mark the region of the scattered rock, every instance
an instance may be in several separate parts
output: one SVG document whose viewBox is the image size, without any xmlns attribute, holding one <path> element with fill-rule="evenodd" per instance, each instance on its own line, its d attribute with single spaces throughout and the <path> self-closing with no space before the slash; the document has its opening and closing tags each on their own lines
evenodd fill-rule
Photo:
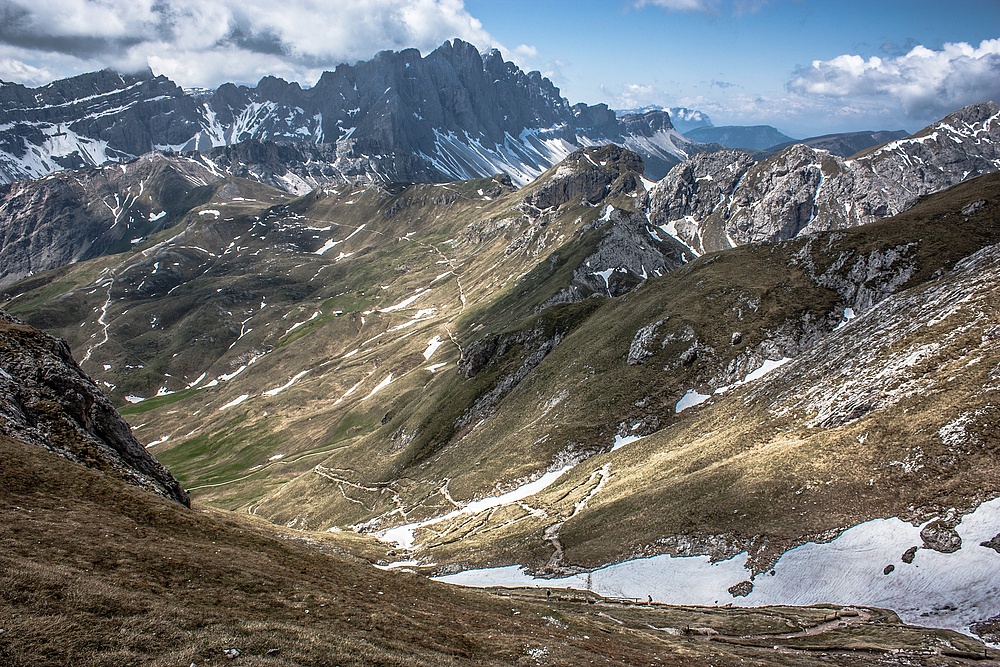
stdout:
<svg viewBox="0 0 1000 667">
<path fill-rule="evenodd" d="M 634 336 L 630 346 L 627 361 L 628 365 L 639 365 L 655 353 L 652 349 L 655 337 L 656 331 L 668 318 L 664 318 L 639 329 Z"/>
<path fill-rule="evenodd" d="M 1000 533 L 991 539 L 987 541 L 982 542 L 981 546 L 994 549 L 1000 555 Z"/>
<path fill-rule="evenodd" d="M 733 597 L 747 597 L 753 590 L 753 583 L 749 580 L 745 580 L 734 585 L 729 588 L 728 591 Z"/>
<path fill-rule="evenodd" d="M 973 633 L 984 641 L 994 644 L 1000 643 L 1000 615 L 999 615 L 971 624 L 970 629 Z"/>
<path fill-rule="evenodd" d="M 889 564 L 884 568 L 883 573 L 884 575 L 888 575 L 894 571 L 895 567 L 893 564 Z"/>
<path fill-rule="evenodd" d="M 679 360 L 683 366 L 690 366 L 698 357 L 697 341 L 693 345 L 680 355 Z"/>
<path fill-rule="evenodd" d="M 912 546 L 904 552 L 900 559 L 906 564 L 910 564 L 914 561 L 915 554 L 919 547 L 917 546 Z"/>
<path fill-rule="evenodd" d="M 936 520 L 929 523 L 921 530 L 920 535 L 924 543 L 925 548 L 932 549 L 941 553 L 952 553 L 959 550 L 962 545 L 962 541 L 956 530 L 941 520 Z"/>
<path fill-rule="evenodd" d="M 742 332 L 733 332 L 731 338 L 731 345 L 735 346 L 740 344 L 743 339 Z"/>
<path fill-rule="evenodd" d="M 986 204 L 986 200 L 979 200 L 969 204 L 962 208 L 961 212 L 963 216 L 969 216 L 982 209 Z"/>
<path fill-rule="evenodd" d="M 223 649 L 224 656 L 229 659 L 234 659 L 240 656 L 241 654 L 239 650 L 235 648 L 227 648 Z"/>
</svg>

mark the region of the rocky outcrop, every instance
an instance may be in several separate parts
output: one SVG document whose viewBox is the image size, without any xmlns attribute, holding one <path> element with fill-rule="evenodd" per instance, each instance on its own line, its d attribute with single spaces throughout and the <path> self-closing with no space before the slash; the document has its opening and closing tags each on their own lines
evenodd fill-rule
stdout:
<svg viewBox="0 0 1000 667">
<path fill-rule="evenodd" d="M 203 202 L 211 193 L 209 189 L 199 187 L 222 176 L 196 163 L 157 153 L 150 153 L 140 159 L 112 167 L 65 172 L 42 180 L 17 182 L 0 188 L 0 287 L 40 272 L 109 253 L 126 251 L 147 236 L 174 224 L 192 206 Z"/>
<path fill-rule="evenodd" d="M 962 547 L 962 540 L 954 526 L 943 520 L 933 520 L 921 529 L 920 534 L 924 547 L 942 553 L 953 553 Z"/>
<path fill-rule="evenodd" d="M 0 310 L 0 434 L 50 450 L 72 461 L 100 470 L 185 505 L 189 505 L 188 495 L 171 473 L 144 449 L 99 387 L 78 367 L 66 343 L 30 327 Z"/>
<path fill-rule="evenodd" d="M 609 197 L 634 193 L 641 188 L 641 177 L 643 170 L 643 163 L 640 156 L 615 145 L 582 149 L 573 153 L 560 163 L 555 173 L 525 197 L 523 206 L 539 211 L 559 206 L 571 201 L 594 205 Z"/>
<path fill-rule="evenodd" d="M 580 238 L 597 235 L 595 246 L 574 269 L 569 284 L 544 302 L 540 309 L 559 303 L 575 302 L 593 296 L 620 296 L 650 277 L 662 275 L 694 257 L 685 247 L 666 234 L 662 234 L 652 227 L 644 214 L 615 206 L 624 196 L 638 202 L 646 194 L 642 176 L 643 162 L 639 155 L 614 145 L 582 149 L 570 155 L 554 170 L 525 189 L 526 193 L 518 208 L 529 219 L 542 221 L 557 208 L 567 204 L 600 207 L 601 213 L 597 219 L 581 228 Z"/>
<path fill-rule="evenodd" d="M 968 106 L 908 138 L 892 141 L 850 161 L 805 145 L 795 145 L 755 165 L 749 156 L 731 153 L 698 156 L 674 168 L 651 192 L 648 214 L 653 223 L 675 229 L 678 238 L 700 253 L 751 243 L 784 240 L 805 234 L 866 224 L 908 209 L 922 196 L 936 192 L 973 177 L 1000 169 L 1000 107 L 993 101 Z"/>
<path fill-rule="evenodd" d="M 821 273 L 816 265 L 816 254 L 822 254 L 814 249 L 811 238 L 801 249 L 792 260 L 793 265 L 801 266 L 815 283 L 838 293 L 845 308 L 849 308 L 856 314 L 861 314 L 886 297 L 896 292 L 912 278 L 917 269 L 914 255 L 917 245 L 915 241 L 861 253 L 853 249 L 840 252 L 835 258 L 825 257 L 823 262 L 829 264 Z"/>
<path fill-rule="evenodd" d="M 713 217 L 722 217 L 733 199 L 735 190 L 754 161 L 749 154 L 738 151 L 721 151 L 712 153 L 699 153 L 671 170 L 666 177 L 656 184 L 649 193 L 648 216 L 652 224 L 665 229 L 697 251 L 702 253 L 706 244 L 701 237 L 705 228 L 704 221 Z M 721 240 L 707 245 L 722 245 Z"/>
<path fill-rule="evenodd" d="M 489 366 L 503 363 L 505 357 L 515 349 L 520 350 L 520 362 L 512 372 L 501 375 L 488 390 L 482 393 L 475 401 L 455 422 L 455 429 L 461 429 L 493 413 L 501 399 L 508 394 L 557 346 L 561 343 L 566 331 L 552 330 L 540 321 L 531 329 L 509 332 L 494 336 L 488 336 L 471 344 L 464 350 L 458 365 L 461 373 L 470 380 Z"/>
<path fill-rule="evenodd" d="M 601 235 L 596 248 L 573 272 L 569 285 L 544 303 L 542 307 L 560 303 L 575 302 L 595 295 L 615 297 L 623 295 L 650 277 L 661 276 L 692 259 L 683 246 L 670 237 L 656 232 L 642 213 L 634 213 L 607 205 L 601 218 L 593 226 Z"/>
</svg>

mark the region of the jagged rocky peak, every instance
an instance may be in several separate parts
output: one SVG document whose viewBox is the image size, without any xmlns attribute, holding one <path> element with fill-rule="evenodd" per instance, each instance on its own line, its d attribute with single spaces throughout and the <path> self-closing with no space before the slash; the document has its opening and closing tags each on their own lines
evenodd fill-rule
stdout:
<svg viewBox="0 0 1000 667">
<path fill-rule="evenodd" d="M 249 141 L 325 147 L 321 150 L 301 149 L 315 174 L 294 163 L 284 167 L 294 176 L 283 181 L 296 195 L 311 186 L 363 176 L 372 181 L 409 182 L 442 181 L 486 177 L 503 170 L 522 186 L 580 146 L 614 141 L 644 155 L 655 179 L 686 156 L 687 140 L 673 130 L 665 111 L 652 111 L 621 122 L 605 105 L 570 105 L 553 83 L 536 71 L 525 73 L 495 50 L 480 54 L 473 44 L 455 39 L 422 57 L 418 50 L 383 51 L 370 60 L 337 66 L 309 88 L 268 75 L 255 86 L 224 84 L 213 93 L 198 91 L 188 94 L 167 79 L 148 72 L 128 76 L 106 71 L 56 82 L 41 90 L 4 85 L 0 97 L 12 100 L 0 115 L 0 142 L 0 183 L 40 176 L 65 168 L 127 160 L 153 149 L 204 152 Z M 248 173 L 285 173 L 244 163 Z"/>
<path fill-rule="evenodd" d="M 52 451 L 70 460 L 107 473 L 185 505 L 190 504 L 187 493 L 169 471 L 142 447 L 101 389 L 80 369 L 65 342 L 24 324 L 8 314 L 0 310 L 0 433 L 8 437 Z"/>
<path fill-rule="evenodd" d="M 708 217 L 726 196 L 730 196 L 741 179 L 754 162 L 753 158 L 745 152 L 736 150 L 699 153 L 674 168 L 650 190 L 650 220 L 656 225 L 666 224 L 671 221 L 682 220 L 688 216 L 698 219 Z"/>
<path fill-rule="evenodd" d="M 547 180 L 543 179 L 542 185 L 526 196 L 524 202 L 532 207 L 543 210 L 572 201 L 584 201 L 589 204 L 596 204 L 608 197 L 633 193 L 642 187 L 643 160 L 635 153 L 612 144 L 603 146 L 588 147 L 572 153 L 556 167 Z"/>
<path fill-rule="evenodd" d="M 994 101 L 967 106 L 909 137 L 890 142 L 846 160 L 829 152 L 798 143 L 754 165 L 747 154 L 732 152 L 698 155 L 673 169 L 654 189 L 647 214 L 658 225 L 672 226 L 678 238 L 698 252 L 719 250 L 741 244 L 789 239 L 799 235 L 866 224 L 908 209 L 922 196 L 942 190 L 973 177 L 1000 170 L 1000 108 Z"/>
</svg>

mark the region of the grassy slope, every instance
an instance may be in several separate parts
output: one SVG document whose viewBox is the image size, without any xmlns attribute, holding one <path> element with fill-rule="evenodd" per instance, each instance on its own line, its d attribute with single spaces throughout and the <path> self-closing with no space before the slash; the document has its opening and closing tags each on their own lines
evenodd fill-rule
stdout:
<svg viewBox="0 0 1000 667">
<path fill-rule="evenodd" d="M 597 471 L 608 464 L 611 476 L 599 493 L 559 532 L 567 563 L 591 567 L 632 556 L 670 549 L 657 538 L 676 535 L 721 537 L 733 554 L 747 548 L 762 568 L 795 543 L 877 517 L 896 516 L 925 520 L 950 508 L 964 508 L 1000 494 L 997 453 L 991 431 L 996 421 L 990 371 L 997 351 L 988 345 L 988 324 L 996 318 L 996 300 L 989 294 L 969 314 L 970 331 L 902 380 L 913 383 L 909 395 L 887 409 L 865 408 L 846 423 L 810 427 L 817 406 L 807 406 L 802 397 L 837 369 L 821 365 L 833 357 L 841 367 L 853 353 L 841 349 L 786 372 L 776 384 L 731 392 L 707 407 L 664 418 L 666 428 L 622 450 L 589 459 L 531 504 L 548 512 L 543 519 L 519 507 L 459 522 L 439 536 L 425 535 L 425 557 L 436 562 L 507 563 L 512 553 L 537 567 L 547 562 L 553 547 L 541 538 L 544 528 L 569 515 L 595 485 Z M 612 424 L 615 406 L 626 425 L 642 417 L 642 410 L 627 414 L 631 401 L 662 402 L 668 414 L 685 387 L 713 388 L 698 381 L 711 372 L 695 363 L 682 376 L 648 368 L 642 376 L 623 363 L 630 331 L 667 313 L 674 320 L 684 318 L 717 349 L 727 344 L 727 331 L 742 330 L 751 345 L 775 320 L 772 314 L 755 323 L 734 317 L 726 295 L 740 292 L 741 273 L 750 282 L 741 289 L 762 289 L 760 313 L 771 306 L 794 321 L 799 311 L 833 309 L 830 292 L 787 279 L 787 264 L 805 240 L 773 247 L 749 247 L 702 259 L 616 302 L 608 302 L 538 369 L 538 383 L 557 367 L 570 377 L 516 403 L 502 425 L 515 438 L 523 435 L 528 400 L 540 402 L 569 388 L 570 395 L 559 407 L 571 411 L 574 394 L 583 394 L 588 364 L 602 369 L 575 410 L 546 432 L 554 433 L 609 410 L 597 423 Z M 991 196 L 997 179 L 991 177 L 933 197 L 907 214 L 864 228 L 817 238 L 813 243 L 861 252 L 915 238 L 917 271 L 911 281 L 916 289 L 979 247 L 1000 240 L 996 204 L 967 219 L 954 213 L 966 203 Z M 923 328 L 891 345 L 884 355 L 941 343 L 949 332 L 969 324 L 962 318 Z M 976 413 L 967 437 L 980 444 L 957 454 L 942 444 L 938 429 L 963 414 Z M 842 344 L 876 348 L 883 341 L 858 333 Z M 644 365 L 663 367 L 676 352 L 666 347 Z M 906 456 L 922 456 L 919 472 L 912 474 L 896 462 L 909 460 Z M 503 438 L 500 423 L 488 435 Z M 850 391 L 843 391 L 839 402 L 850 402 Z M 713 363 L 725 365 L 732 352 Z"/>
<path fill-rule="evenodd" d="M 728 364 L 773 336 L 781 325 L 801 328 L 802 318 L 832 328 L 844 305 L 832 291 L 816 287 L 792 260 L 806 240 L 772 247 L 750 247 L 707 256 L 618 300 L 595 299 L 534 314 L 534 307 L 559 290 L 596 242 L 592 232 L 579 233 L 602 209 L 571 202 L 537 219 L 524 218 L 514 207 L 544 185 L 551 175 L 514 194 L 489 179 L 442 186 L 318 193 L 282 204 L 257 185 L 256 203 L 215 200 L 207 205 L 226 211 L 219 222 L 191 213 L 183 240 L 148 257 L 106 258 L 51 275 L 63 285 L 92 285 L 104 267 L 142 265 L 125 275 L 111 310 L 111 342 L 95 351 L 85 368 L 115 384 L 116 397 L 136 390 L 148 397 L 164 384 L 179 390 L 202 373 L 231 373 L 259 353 L 271 350 L 234 379 L 211 388 L 173 394 L 125 409 L 144 442 L 171 438 L 153 449 L 203 501 L 222 508 L 249 509 L 280 523 L 317 529 L 375 519 L 391 522 L 431 515 L 452 507 L 449 497 L 462 500 L 503 490 L 550 465 L 561 454 L 607 450 L 619 428 L 642 422 L 644 432 L 668 429 L 642 446 L 669 453 L 681 442 L 704 442 L 690 412 L 676 417 L 672 407 L 689 387 L 708 392 Z M 958 199 L 989 196 L 996 180 L 985 179 L 932 199 L 916 213 L 866 228 L 825 235 L 814 242 L 817 272 L 840 253 L 854 258 L 916 239 L 914 285 L 999 236 L 995 221 L 978 216 L 937 221 Z M 564 341 L 498 404 L 497 413 L 457 431 L 454 422 L 483 394 L 527 359 L 530 347 L 517 344 L 470 381 L 454 371 L 460 350 L 487 335 L 538 329 L 563 333 Z M 710 501 L 703 517 L 676 522 L 682 503 L 665 512 L 653 532 L 638 530 L 643 519 L 605 522 L 615 528 L 596 541 L 582 517 L 565 527 L 571 559 L 590 564 L 640 550 L 662 533 L 730 530 L 726 521 L 713 522 Z M 513 535 L 464 542 L 470 553 L 448 547 L 435 554 L 444 560 L 492 562 L 497 559 L 545 562 L 548 549 L 536 521 L 524 520 Z M 34 323 L 79 301 L 74 311 L 95 313 L 107 298 L 104 289 L 77 289 L 69 295 L 39 281 L 11 304 Z M 658 335 L 675 337 L 641 366 L 625 365 L 630 341 L 639 327 L 669 317 Z M 172 294 L 169 281 L 148 297 L 135 290 L 169 259 L 192 273 Z M 67 323 L 58 333 L 71 339 L 78 356 L 101 334 L 94 315 L 85 327 Z M 443 371 L 430 372 L 422 353 L 434 335 L 446 342 L 430 361 L 449 364 Z M 640 518 L 650 503 L 662 510 L 664 500 L 640 495 L 642 500 L 618 507 Z M 366 228 L 322 256 L 313 253 L 328 238 L 343 239 L 364 224 Z M 429 290 L 407 309 L 374 313 L 415 294 L 418 289 Z M 696 339 L 704 353 L 688 366 L 677 361 Z M 293 387 L 273 397 L 260 395 L 309 370 Z M 235 235 L 242 236 L 239 253 L 223 253 Z M 393 382 L 371 398 L 365 397 L 392 373 Z M 251 398 L 237 407 L 221 409 L 242 394 Z M 668 475 L 670 465 L 634 479 Z M 219 256 L 209 262 L 194 246 L 207 248 Z M 852 507 L 843 520 L 870 514 Z M 730 345 L 733 330 L 744 334 L 741 344 Z M 413 322 L 419 309 L 438 310 Z M 238 340 L 244 320 L 252 331 Z M 615 204 L 627 209 L 633 201 L 624 197 Z"/>
<path fill-rule="evenodd" d="M 836 608 L 729 610 L 589 604 L 578 595 L 545 597 L 531 593 L 500 596 L 437 584 L 411 574 L 382 572 L 348 555 L 321 536 L 295 534 L 255 520 L 202 509 L 189 510 L 114 481 L 33 447 L 0 437 L 0 473 L 3 479 L 0 533 L 0 661 L 11 667 L 61 665 L 170 665 L 226 661 L 223 651 L 236 647 L 241 653 L 233 665 L 641 665 L 819 665 L 834 657 L 838 665 L 867 664 L 876 657 L 886 664 L 958 665 L 943 654 L 983 656 L 982 646 L 956 633 L 920 630 L 901 625 L 892 613 L 862 610 L 865 622 L 845 627 L 828 624 L 816 635 L 782 639 L 773 635 L 819 625 L 836 616 Z M 717 641 L 672 635 L 655 628 L 711 627 L 721 634 Z M 790 647 L 776 653 L 774 644 Z"/>
</svg>

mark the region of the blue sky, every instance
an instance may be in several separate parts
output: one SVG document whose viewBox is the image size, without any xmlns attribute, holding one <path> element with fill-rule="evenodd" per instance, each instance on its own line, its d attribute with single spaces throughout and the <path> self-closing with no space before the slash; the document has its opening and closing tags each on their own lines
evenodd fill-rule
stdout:
<svg viewBox="0 0 1000 667">
<path fill-rule="evenodd" d="M 185 87 L 214 87 L 226 81 L 252 84 L 268 73 L 311 86 L 325 68 L 372 57 L 378 50 L 414 47 L 425 53 L 455 36 L 485 48 L 496 47 L 522 68 L 540 70 L 553 80 L 570 102 L 606 103 L 617 109 L 653 104 L 695 108 L 708 113 L 716 124 L 770 124 L 795 137 L 862 129 L 917 129 L 970 102 L 1000 98 L 1000 0 L 427 0 L 0 0 L 0 80 L 35 85 L 105 67 L 129 70 L 148 66 Z"/>
<path fill-rule="evenodd" d="M 912 131 L 941 116 L 941 105 L 905 110 L 891 93 L 867 94 L 860 85 L 856 95 L 824 95 L 788 87 L 814 60 L 829 61 L 848 54 L 893 61 L 919 45 L 940 52 L 946 43 L 967 43 L 977 48 L 983 41 L 1000 38 L 1000 0 L 811 1 L 795 0 L 764 2 L 675 2 L 703 7 L 685 10 L 616 0 L 579 0 L 574 3 L 521 0 L 467 0 L 465 6 L 492 35 L 511 48 L 526 44 L 524 64 L 547 73 L 571 101 L 606 102 L 618 108 L 648 104 L 695 107 L 707 112 L 717 124 L 772 124 L 797 137 L 831 131 L 904 128 Z M 994 100 L 1000 91 L 1000 56 L 992 60 Z"/>
</svg>

